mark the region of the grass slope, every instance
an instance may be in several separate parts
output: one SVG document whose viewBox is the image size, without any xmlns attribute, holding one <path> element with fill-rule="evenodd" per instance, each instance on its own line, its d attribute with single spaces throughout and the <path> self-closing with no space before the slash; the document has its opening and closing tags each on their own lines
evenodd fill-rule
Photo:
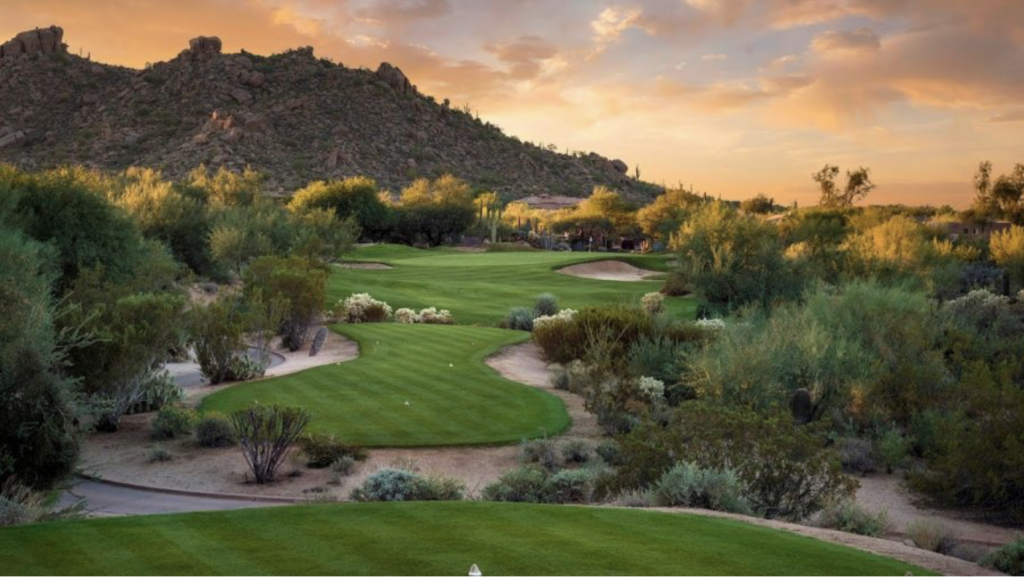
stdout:
<svg viewBox="0 0 1024 577">
<path fill-rule="evenodd" d="M 531 307 L 538 293 L 550 292 L 559 297 L 562 306 L 568 308 L 615 303 L 636 304 L 644 293 L 659 291 L 662 280 L 627 282 L 584 279 L 553 272 L 565 266 L 586 261 L 615 259 L 653 270 L 667 271 L 666 257 L 541 251 L 490 253 L 466 253 L 447 250 L 425 250 L 389 245 L 377 245 L 356 250 L 351 257 L 352 261 L 383 262 L 396 267 L 390 270 L 335 269 L 328 285 L 328 301 L 331 305 L 353 293 L 366 292 L 396 308 L 405 307 L 419 309 L 432 306 L 452 311 L 456 322 L 462 324 L 493 324 L 502 319 L 513 305 Z M 666 301 L 669 312 L 681 318 L 694 318 L 697 303 L 693 298 L 671 298 Z"/>
<path fill-rule="evenodd" d="M 248 510 L 55 522 L 0 530 L 0 574 L 188 575 L 327 574 L 352 575 L 462 575 L 475 562 L 485 575 L 662 574 L 693 575 L 876 575 L 933 574 L 921 568 L 883 557 L 789 533 L 762 528 L 730 520 L 632 510 L 475 502 L 441 503 L 420 502 L 313 505 Z"/>
<path fill-rule="evenodd" d="M 228 412 L 252 405 L 253 401 L 305 407 L 314 413 L 311 429 L 334 433 L 343 441 L 368 446 L 427 446 L 506 443 L 558 433 L 569 427 L 570 420 L 560 399 L 543 391 L 506 380 L 481 361 L 502 346 L 527 340 L 527 333 L 484 327 L 382 324 L 337 325 L 331 328 L 359 342 L 360 358 L 350 362 L 313 368 L 299 373 L 232 387 L 211 395 L 202 402 L 201 409 Z"/>
</svg>

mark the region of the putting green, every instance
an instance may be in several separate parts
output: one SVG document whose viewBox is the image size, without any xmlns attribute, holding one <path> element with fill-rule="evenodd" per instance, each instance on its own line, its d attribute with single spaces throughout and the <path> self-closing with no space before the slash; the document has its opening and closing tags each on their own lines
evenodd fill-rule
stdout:
<svg viewBox="0 0 1024 577">
<path fill-rule="evenodd" d="M 544 292 L 555 293 L 564 309 L 615 303 L 637 304 L 644 294 L 660 290 L 663 280 L 630 282 L 583 279 L 555 272 L 558 268 L 582 262 L 613 259 L 628 262 L 639 267 L 659 271 L 667 271 L 666 255 L 631 255 L 540 251 L 493 253 L 466 253 L 445 249 L 424 250 L 392 245 L 376 245 L 355 250 L 349 260 L 387 263 L 395 268 L 388 270 L 363 270 L 335 268 L 328 285 L 328 301 L 331 305 L 353 293 L 368 292 L 375 298 L 386 301 L 395 309 L 402 307 L 417 309 L 432 307 L 451 310 L 458 324 L 495 324 L 506 316 L 509 308 L 516 306 L 531 307 L 536 296 Z M 693 319 L 698 302 L 691 298 L 668 298 L 666 302 L 668 313 L 680 318 Z"/>
<path fill-rule="evenodd" d="M 360 356 L 356 360 L 309 369 L 295 374 L 235 386 L 213 394 L 203 400 L 200 409 L 229 412 L 250 406 L 254 402 L 306 407 L 314 414 L 310 429 L 336 434 L 343 441 L 370 447 L 393 446 L 431 446 L 515 443 L 523 439 L 559 434 L 571 424 L 562 400 L 541 390 L 507 380 L 483 363 L 483 359 L 503 346 L 528 340 L 528 333 L 481 327 L 377 323 L 373 324 L 337 325 L 330 328 L 359 342 Z"/>
<path fill-rule="evenodd" d="M 414 503 L 362 503 L 295 506 L 235 511 L 67 521 L 0 529 L 0 574 L 276 575 L 463 575 L 476 563 L 485 575 L 578 575 L 611 574 L 642 575 L 872 575 L 935 574 L 895 560 L 789 533 L 723 519 L 645 511 L 563 506 L 468 502 L 422 502 Z"/>
</svg>

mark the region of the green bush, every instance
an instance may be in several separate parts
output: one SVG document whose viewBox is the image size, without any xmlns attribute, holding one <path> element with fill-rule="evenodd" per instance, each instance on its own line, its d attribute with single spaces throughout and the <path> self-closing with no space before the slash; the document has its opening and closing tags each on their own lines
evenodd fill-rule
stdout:
<svg viewBox="0 0 1024 577">
<path fill-rule="evenodd" d="M 307 466 L 311 468 L 325 468 L 330 466 L 335 462 L 344 457 L 351 457 L 357 460 L 365 460 L 366 456 L 365 451 L 360 447 L 346 444 L 339 441 L 332 435 L 321 433 L 310 433 L 299 438 L 298 444 L 302 452 L 307 458 Z"/>
<path fill-rule="evenodd" d="M 542 293 L 536 297 L 533 311 L 535 316 L 551 316 L 557 314 L 560 310 L 558 298 L 554 295 L 550 293 Z"/>
<path fill-rule="evenodd" d="M 619 493 L 614 500 L 615 504 L 623 507 L 640 508 L 646 508 L 655 506 L 656 504 L 653 491 L 646 489 L 642 490 L 632 489 Z"/>
<path fill-rule="evenodd" d="M 622 461 L 622 455 L 621 448 L 618 442 L 613 440 L 607 440 L 600 443 L 595 450 L 597 454 L 607 465 L 614 466 L 618 466 Z"/>
<path fill-rule="evenodd" d="M 873 513 L 859 506 L 852 500 L 845 500 L 825 508 L 821 513 L 817 521 L 818 526 L 872 537 L 881 537 L 888 528 L 889 524 L 887 515 L 885 511 L 880 511 Z"/>
<path fill-rule="evenodd" d="M 147 455 L 147 462 L 152 463 L 161 463 L 173 460 L 173 456 L 169 451 L 162 447 L 155 447 L 149 451 Z"/>
<path fill-rule="evenodd" d="M 509 310 L 506 322 L 508 328 L 512 330 L 533 331 L 534 312 L 524 307 L 514 307 Z"/>
<path fill-rule="evenodd" d="M 547 439 L 534 440 L 524 441 L 521 445 L 521 461 L 525 464 L 536 464 L 549 471 L 555 471 L 559 465 L 559 461 L 555 443 Z"/>
<path fill-rule="evenodd" d="M 196 420 L 196 414 L 194 410 L 178 405 L 173 405 L 161 409 L 152 424 L 152 437 L 159 440 L 182 437 L 188 435 L 193 431 Z"/>
<path fill-rule="evenodd" d="M 655 484 L 653 490 L 654 500 L 658 505 L 668 507 L 695 507 L 750 515 L 753 511 L 744 496 L 745 489 L 736 472 L 729 469 L 718 470 L 700 467 L 692 463 L 680 462 L 662 476 Z"/>
<path fill-rule="evenodd" d="M 902 462 L 906 459 L 910 446 L 910 442 L 904 435 L 894 428 L 890 428 L 883 433 L 876 443 L 875 450 L 881 465 L 885 467 L 887 473 L 891 474 L 896 467 L 900 466 Z"/>
<path fill-rule="evenodd" d="M 565 462 L 581 464 L 589 461 L 591 456 L 591 450 L 587 443 L 581 440 L 571 440 L 562 445 L 561 450 L 562 455 Z"/>
<path fill-rule="evenodd" d="M 166 371 L 162 371 L 153 375 L 143 386 L 142 399 L 129 408 L 127 414 L 134 414 L 158 410 L 164 406 L 184 402 L 185 395 L 183 389 L 177 385 L 173 377 Z"/>
<path fill-rule="evenodd" d="M 614 492 L 651 486 L 676 464 L 677 455 L 682 455 L 699 467 L 718 470 L 733 468 L 745 488 L 745 495 L 752 509 L 770 518 L 800 520 L 822 509 L 826 504 L 852 495 L 858 484 L 843 473 L 838 453 L 830 446 L 824 429 L 820 424 L 796 425 L 787 412 L 761 414 L 748 410 L 719 407 L 688 401 L 663 418 L 646 420 L 619 439 L 622 449 L 622 462 L 609 489 Z"/>
<path fill-rule="evenodd" d="M 543 489 L 545 502 L 563 504 L 582 504 L 591 502 L 594 489 L 594 476 L 592 472 L 586 469 L 576 469 L 574 470 L 564 470 L 550 476 L 546 481 Z"/>
<path fill-rule="evenodd" d="M 336 473 L 342 476 L 349 476 L 354 472 L 359 462 L 353 456 L 345 455 L 340 457 L 330 464 L 330 468 L 333 473 Z"/>
<path fill-rule="evenodd" d="M 666 279 L 661 291 L 664 295 L 671 297 L 677 297 L 686 296 L 692 293 L 691 285 L 683 274 L 679 272 L 672 272 Z"/>
<path fill-rule="evenodd" d="M 453 479 L 441 477 L 425 477 L 413 472 L 397 469 L 382 469 L 366 479 L 363 484 L 352 492 L 352 499 L 358 501 L 413 501 L 436 500 L 462 500 L 465 488 L 461 482 Z"/>
<path fill-rule="evenodd" d="M 624 362 L 629 346 L 642 337 L 651 337 L 655 330 L 654 321 L 638 309 L 624 306 L 587 307 L 578 311 L 571 319 L 559 322 L 549 322 L 534 328 L 533 337 L 548 361 L 566 364 L 574 360 L 585 360 L 593 358 L 612 363 Z"/>
<path fill-rule="evenodd" d="M 837 441 L 838 448 L 841 458 L 841 462 L 844 470 L 862 475 L 876 471 L 876 466 L 873 449 L 871 442 L 867 440 L 854 437 L 847 437 Z"/>
<path fill-rule="evenodd" d="M 980 561 L 982 565 L 1002 572 L 1008 575 L 1020 576 L 1024 576 L 1024 536 L 1018 536 L 1017 540 L 1007 544 L 985 555 Z"/>
<path fill-rule="evenodd" d="M 514 469 L 502 475 L 499 480 L 485 487 L 482 492 L 482 499 L 489 501 L 540 503 L 546 502 L 546 485 L 548 474 L 542 469 L 531 466 Z"/>
<path fill-rule="evenodd" d="M 211 448 L 233 446 L 236 441 L 236 437 L 233 424 L 226 416 L 220 413 L 212 412 L 203 414 L 196 425 L 196 437 L 198 442 L 201 446 Z"/>
</svg>

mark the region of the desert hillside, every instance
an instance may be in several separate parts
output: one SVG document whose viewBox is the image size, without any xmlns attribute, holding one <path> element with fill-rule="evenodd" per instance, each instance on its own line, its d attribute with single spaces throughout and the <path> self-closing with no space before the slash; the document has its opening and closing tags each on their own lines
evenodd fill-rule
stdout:
<svg viewBox="0 0 1024 577">
<path fill-rule="evenodd" d="M 312 47 L 300 48 L 271 56 L 222 53 L 219 38 L 199 36 L 175 58 L 137 70 L 100 63 L 69 53 L 60 26 L 23 32 L 0 47 L 0 161 L 31 169 L 70 163 L 117 170 L 133 165 L 156 166 L 175 179 L 198 165 L 239 169 L 249 166 L 268 175 L 269 190 L 286 194 L 312 180 L 367 175 L 394 191 L 418 177 L 450 173 L 513 198 L 541 192 L 585 197 L 597 183 L 612 186 L 639 200 L 654 193 L 655 187 L 630 178 L 626 164 L 594 154 L 561 154 L 509 137 L 495 126 L 418 91 L 398 67 L 383 62 L 376 71 L 349 68 L 315 56 Z"/>
</svg>

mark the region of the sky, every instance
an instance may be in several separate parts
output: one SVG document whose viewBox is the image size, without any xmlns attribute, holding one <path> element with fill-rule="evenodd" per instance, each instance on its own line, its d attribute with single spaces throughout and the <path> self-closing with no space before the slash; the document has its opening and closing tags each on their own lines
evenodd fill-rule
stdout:
<svg viewBox="0 0 1024 577">
<path fill-rule="evenodd" d="M 100 61 L 134 67 L 175 57 L 195 35 L 219 35 L 226 50 L 268 54 L 303 45 L 346 66 L 375 68 L 384 60 L 400 67 L 421 92 L 467 106 L 520 139 L 622 159 L 645 180 L 742 200 L 762 191 L 782 203 L 815 204 L 816 194 L 810 175 L 827 163 L 846 169 L 868 166 L 877 187 L 869 202 L 966 206 L 972 199 L 971 178 L 980 160 L 992 160 L 996 173 L 1010 172 L 1024 157 L 1024 0 L 161 0 L 0 0 L 0 39 L 37 26 L 61 25 L 70 50 Z"/>
</svg>

